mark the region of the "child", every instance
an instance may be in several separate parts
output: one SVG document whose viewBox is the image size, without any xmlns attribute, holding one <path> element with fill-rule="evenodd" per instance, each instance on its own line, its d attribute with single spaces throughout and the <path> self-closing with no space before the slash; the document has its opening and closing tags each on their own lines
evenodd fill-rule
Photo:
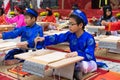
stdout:
<svg viewBox="0 0 120 80">
<path fill-rule="evenodd" d="M 95 23 L 95 25 L 99 26 L 103 25 L 100 23 L 103 21 L 112 22 L 116 22 L 117 20 L 112 14 L 112 9 L 110 5 L 106 5 L 108 6 L 104 6 L 103 9 L 103 16 L 101 16 L 99 20 L 96 22 Z M 107 35 L 112 35 L 110 34 L 114 35 L 117 35 L 117 31 L 111 32 L 107 31 L 106 34 Z M 94 17 L 93 21 L 95 21 L 97 20 L 94 20 L 95 19 L 97 18 L 95 18 Z"/>
<path fill-rule="evenodd" d="M 54 15 L 53 14 L 52 10 L 51 9 L 47 7 L 46 10 L 47 12 L 47 16 L 43 19 L 41 20 L 44 22 L 51 22 L 56 23 L 56 19 Z"/>
<path fill-rule="evenodd" d="M 44 30 L 51 29 L 56 29 L 56 27 L 52 24 L 56 23 L 56 19 L 54 15 L 53 14 L 52 10 L 51 9 L 47 7 L 46 9 L 47 13 L 47 16 L 41 20 L 43 21 L 41 22 L 49 22 L 44 25 Z M 49 25 L 49 23 L 50 23 L 50 24 Z"/>
<path fill-rule="evenodd" d="M 4 59 L 9 61 L 14 59 L 14 55 L 17 54 L 22 53 L 28 51 L 28 48 L 36 48 L 36 47 L 36 45 L 34 43 L 34 38 L 38 36 L 38 35 L 42 37 L 43 37 L 43 32 L 42 27 L 36 24 L 36 22 L 38 14 L 35 10 L 31 9 L 27 9 L 29 10 L 26 10 L 25 17 L 25 21 L 27 25 L 27 26 L 22 27 L 18 29 L 8 32 L 3 32 L 5 33 L 0 34 L 0 38 L 5 39 L 3 40 L 7 39 L 11 39 L 15 38 L 19 36 L 21 36 L 21 42 L 17 44 L 18 48 L 16 49 L 14 49 L 8 52 L 8 54 L 4 57 L 6 58 Z M 43 46 L 42 45 L 42 41 L 40 44 L 42 46 L 37 47 L 39 49 L 41 49 Z"/>
<path fill-rule="evenodd" d="M 67 32 L 63 34 L 63 33 L 59 35 L 56 34 L 51 36 L 42 37 L 38 37 L 35 39 L 35 43 L 37 42 L 41 42 L 43 41 L 45 46 L 56 44 L 64 42 L 69 42 L 70 46 L 70 49 L 72 53 L 70 53 L 66 54 L 66 57 L 71 57 L 80 56 L 84 57 L 84 60 L 77 63 L 76 64 L 75 69 L 75 74 L 76 74 L 76 73 L 82 71 L 80 72 L 86 73 L 94 71 L 97 69 L 96 59 L 94 55 L 95 45 L 95 41 L 92 35 L 85 31 L 84 28 L 87 23 L 88 23 L 86 15 L 81 11 L 79 10 L 74 10 L 72 14 L 70 15 L 69 28 L 70 31 Z M 79 77 L 77 75 L 74 76 L 76 76 L 77 80 L 79 80 Z M 39 43 L 38 44 L 39 46 Z"/>
<path fill-rule="evenodd" d="M 8 18 L 6 15 L 6 19 L 7 23 L 12 24 L 12 23 L 16 23 L 16 28 L 15 29 L 23 27 L 21 26 L 26 26 L 26 24 L 24 20 L 25 19 L 23 14 L 24 12 L 24 7 L 23 9 L 22 5 L 19 5 L 14 7 L 15 17 L 11 18 Z"/>
</svg>

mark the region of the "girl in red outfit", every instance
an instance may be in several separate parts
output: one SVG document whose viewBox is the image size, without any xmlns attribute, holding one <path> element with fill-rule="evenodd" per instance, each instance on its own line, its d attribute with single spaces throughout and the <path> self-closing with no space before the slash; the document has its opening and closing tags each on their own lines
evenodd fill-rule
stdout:
<svg viewBox="0 0 120 80">
<path fill-rule="evenodd" d="M 53 13 L 51 9 L 47 7 L 46 10 L 47 12 L 47 16 L 41 21 L 46 22 L 51 22 L 56 23 L 56 19 L 54 15 L 53 14 Z"/>
<path fill-rule="evenodd" d="M 52 10 L 51 9 L 47 7 L 46 9 L 47 13 L 47 16 L 41 20 L 43 21 L 41 22 L 49 22 L 45 24 L 44 25 L 44 29 L 45 31 L 50 29 L 51 30 L 56 29 L 55 25 L 53 24 L 56 23 L 56 19 L 54 15 L 53 14 Z"/>
</svg>

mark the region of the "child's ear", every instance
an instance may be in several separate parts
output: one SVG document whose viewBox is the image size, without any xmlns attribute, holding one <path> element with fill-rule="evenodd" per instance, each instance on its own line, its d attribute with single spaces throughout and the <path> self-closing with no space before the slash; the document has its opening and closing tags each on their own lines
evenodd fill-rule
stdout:
<svg viewBox="0 0 120 80">
<path fill-rule="evenodd" d="M 83 27 L 83 23 L 80 23 L 79 26 L 81 29 Z"/>
<path fill-rule="evenodd" d="M 32 20 L 36 20 L 36 18 L 34 17 L 32 17 Z"/>
</svg>

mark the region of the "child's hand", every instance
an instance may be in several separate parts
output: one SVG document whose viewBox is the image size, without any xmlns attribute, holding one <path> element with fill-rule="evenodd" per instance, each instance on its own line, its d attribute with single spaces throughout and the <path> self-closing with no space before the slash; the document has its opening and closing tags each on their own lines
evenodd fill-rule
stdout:
<svg viewBox="0 0 120 80">
<path fill-rule="evenodd" d="M 40 42 L 44 41 L 44 37 L 36 37 L 34 40 L 35 43 L 39 42 L 40 40 Z"/>
<path fill-rule="evenodd" d="M 18 44 L 15 46 L 19 47 L 17 48 L 28 49 L 27 45 L 28 45 L 27 41 L 23 42 L 16 43 Z"/>
<path fill-rule="evenodd" d="M 101 24 L 104 26 L 108 26 L 109 23 L 104 20 L 102 20 Z"/>
<path fill-rule="evenodd" d="M 78 53 L 76 52 L 71 52 L 73 53 L 68 53 L 64 56 L 67 58 L 74 57 L 78 56 Z"/>
<path fill-rule="evenodd" d="M 93 21 L 97 21 L 97 18 L 96 17 L 92 17 L 91 21 L 92 20 Z"/>
</svg>

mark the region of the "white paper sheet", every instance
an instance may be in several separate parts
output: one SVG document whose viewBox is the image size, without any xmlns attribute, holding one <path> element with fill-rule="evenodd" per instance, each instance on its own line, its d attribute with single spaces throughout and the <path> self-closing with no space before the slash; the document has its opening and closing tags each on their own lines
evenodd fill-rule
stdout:
<svg viewBox="0 0 120 80">
<path fill-rule="evenodd" d="M 67 53 L 61 52 L 54 52 L 50 54 L 48 54 L 41 56 L 34 57 L 34 59 L 44 61 L 48 63 L 49 63 L 60 60 L 65 58 L 65 54 Z"/>
</svg>

